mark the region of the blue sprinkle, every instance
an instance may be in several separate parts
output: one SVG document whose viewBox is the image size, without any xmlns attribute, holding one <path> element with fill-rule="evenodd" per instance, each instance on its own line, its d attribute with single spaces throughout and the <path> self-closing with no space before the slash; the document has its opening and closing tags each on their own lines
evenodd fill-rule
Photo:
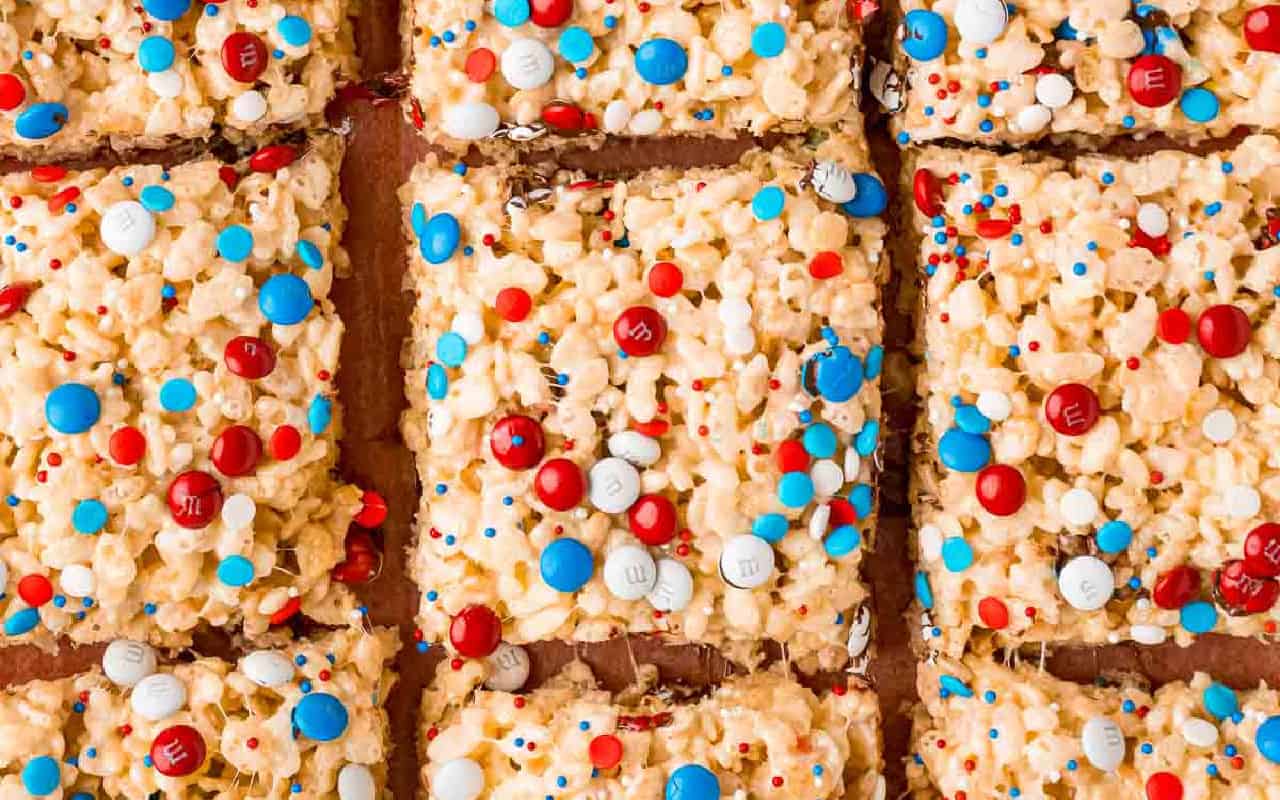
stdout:
<svg viewBox="0 0 1280 800">
<path fill-rule="evenodd" d="M 184 412 L 189 410 L 196 404 L 197 394 L 195 387 L 187 378 L 174 378 L 165 382 L 160 391 L 160 403 L 165 410 L 171 412 Z"/>
<path fill-rule="evenodd" d="M 988 704 L 994 704 L 997 698 L 997 693 L 991 690 L 986 690 L 983 694 L 983 700 Z"/>
<path fill-rule="evenodd" d="M 460 366 L 466 358 L 468 347 L 466 341 L 456 332 L 450 331 L 442 335 L 438 340 L 436 346 L 436 357 L 447 366 L 454 367 Z"/>
</svg>

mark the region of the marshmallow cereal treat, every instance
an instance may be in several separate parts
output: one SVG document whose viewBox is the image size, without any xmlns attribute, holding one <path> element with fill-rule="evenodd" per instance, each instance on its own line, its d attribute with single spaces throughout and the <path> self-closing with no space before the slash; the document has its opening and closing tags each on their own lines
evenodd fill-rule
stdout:
<svg viewBox="0 0 1280 800">
<path fill-rule="evenodd" d="M 1280 365 L 1280 139 L 1259 135 L 1207 157 L 1167 151 L 1132 159 L 1084 155 L 1067 164 L 1055 158 L 922 148 L 904 170 L 922 277 L 920 393 L 924 404 L 916 444 L 917 593 L 928 647 L 958 657 L 967 643 L 987 638 L 1004 647 L 1031 642 L 1186 642 L 1209 631 L 1245 636 L 1275 634 L 1280 592 Z"/>
<path fill-rule="evenodd" d="M 349 268 L 339 241 L 345 217 L 336 182 L 343 144 L 337 136 L 321 135 L 302 146 L 271 145 L 236 165 L 205 158 L 171 167 L 134 165 L 77 172 L 47 165 L 0 178 L 0 500 L 0 645 L 33 639 L 46 645 L 59 635 L 81 642 L 126 638 L 180 646 L 198 625 L 241 625 L 251 637 L 301 611 L 328 623 L 347 622 L 355 610 L 354 599 L 330 577 L 341 562 L 350 521 L 376 525 L 386 505 L 329 477 L 337 456 L 338 413 L 333 382 L 343 328 L 328 297 L 335 274 Z"/>
<path fill-rule="evenodd" d="M 252 651 L 235 662 L 206 657 L 170 666 L 160 662 L 151 646 L 122 638 L 105 649 L 101 668 L 61 680 L 37 680 L 0 693 L 0 796 L 7 798 L 62 798 L 66 800 L 144 800 L 148 798 L 275 798 L 367 800 L 383 797 L 390 741 L 383 703 L 395 680 L 388 664 L 400 645 L 393 629 L 346 629 L 312 640 L 291 641 L 286 648 Z"/>
<path fill-rule="evenodd" d="M 872 524 L 880 422 L 881 323 L 878 288 L 887 271 L 880 214 L 887 197 L 859 140 L 837 135 L 815 145 L 751 151 L 729 168 L 657 169 L 619 180 L 591 180 L 580 174 L 423 162 L 402 192 L 413 246 L 410 277 L 418 297 L 405 361 L 410 405 L 402 424 L 424 487 L 413 573 L 423 592 L 418 622 L 426 643 L 446 641 L 463 657 L 489 656 L 502 640 L 521 644 L 547 638 L 594 642 L 629 632 L 713 645 L 749 664 L 766 638 L 785 643 L 801 667 L 834 669 L 864 654 L 870 620 L 858 568 Z"/>
<path fill-rule="evenodd" d="M 459 671 L 442 661 L 433 686 L 424 696 L 421 719 L 425 732 L 420 741 L 422 800 L 543 800 L 547 797 L 576 800 L 629 797 L 711 800 L 753 797 L 789 797 L 810 800 L 883 800 L 886 792 L 881 770 L 879 711 L 874 692 L 859 683 L 841 684 L 820 696 L 795 682 L 782 668 L 728 679 L 701 698 L 682 697 L 656 687 L 656 669 L 641 665 L 639 683 L 617 696 L 597 687 L 589 667 L 573 661 L 552 681 L 527 694 L 512 694 L 520 686 L 502 662 L 470 661 Z"/>
<path fill-rule="evenodd" d="M 262 134 L 272 127 L 323 124 L 323 109 L 343 80 L 359 77 L 351 30 L 352 3 L 342 0 L 212 0 L 205 5 L 186 0 L 60 0 L 25 2 L 7 1 L 0 26 L 0 111 L 0 154 L 29 157 L 88 152 L 106 144 L 117 148 L 156 147 L 178 139 L 206 139 L 217 133 L 233 139 Z"/>
<path fill-rule="evenodd" d="M 1226 135 L 1239 125 L 1265 131 L 1280 128 L 1280 5 L 1270 0 L 1184 0 L 1156 4 L 1126 0 L 1030 0 L 1016 4 L 998 0 L 902 0 L 895 47 L 896 72 L 886 76 L 887 90 L 882 93 L 895 116 L 894 126 L 901 144 L 944 138 L 988 144 L 1016 144 L 1043 139 L 1092 139 L 1159 133 L 1190 141 Z"/>
<path fill-rule="evenodd" d="M 461 147 L 474 140 L 551 143 L 567 137 L 609 134 L 636 137 L 673 134 L 731 136 L 737 133 L 799 132 L 840 123 L 860 124 L 856 83 L 863 61 L 862 22 L 842 0 L 450 0 L 405 0 L 403 29 L 409 66 L 412 120 L 434 142 Z"/>
<path fill-rule="evenodd" d="M 1199 672 L 1188 682 L 1170 683 L 1152 692 L 1131 677 L 1089 686 L 1060 680 L 1025 663 L 1010 667 L 980 656 L 968 656 L 962 661 L 923 665 L 916 676 L 922 704 L 915 715 L 914 752 L 906 764 L 911 797 L 917 800 L 953 800 L 960 798 L 1140 798 L 1152 800 L 1270 798 L 1280 783 L 1280 693 L 1264 684 L 1255 690 L 1237 691 Z"/>
</svg>

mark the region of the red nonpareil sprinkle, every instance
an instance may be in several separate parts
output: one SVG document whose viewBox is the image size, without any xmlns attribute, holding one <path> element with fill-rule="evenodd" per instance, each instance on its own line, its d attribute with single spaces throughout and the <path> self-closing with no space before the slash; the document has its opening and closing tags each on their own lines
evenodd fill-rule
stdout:
<svg viewBox="0 0 1280 800">
<path fill-rule="evenodd" d="M 700 425 L 697 429 L 698 435 L 704 437 L 709 434 L 709 428 L 705 425 Z"/>
<path fill-rule="evenodd" d="M 246 742 L 246 746 L 250 749 L 255 749 L 259 746 L 259 742 L 257 738 L 249 738 Z"/>
<path fill-rule="evenodd" d="M 1236 756 L 1231 758 L 1231 764 L 1233 768 L 1238 770 L 1244 768 L 1244 758 L 1241 756 Z"/>
<path fill-rule="evenodd" d="M 323 682 L 328 682 L 331 678 L 331 674 L 329 670 L 323 670 L 318 675 L 319 679 Z"/>
<path fill-rule="evenodd" d="M 1275 621 L 1269 619 L 1264 625 L 1264 631 L 1269 634 L 1274 634 L 1277 629 L 1277 625 Z"/>
<path fill-rule="evenodd" d="M 946 748 L 946 739 L 938 739 L 936 743 L 937 748 L 941 750 Z"/>
<path fill-rule="evenodd" d="M 451 662 L 451 668 L 455 671 L 461 670 L 463 663 L 462 659 L 455 658 Z"/>
<path fill-rule="evenodd" d="M 1048 220 L 1040 222 L 1039 228 L 1040 232 L 1044 234 L 1048 234 L 1052 233 L 1054 228 L 1052 221 Z"/>
<path fill-rule="evenodd" d="M 536 750 L 537 746 L 536 742 L 528 742 L 526 746 L 526 750 L 532 751 Z"/>
<path fill-rule="evenodd" d="M 76 353 L 73 351 L 65 351 L 63 354 L 63 360 L 69 362 L 75 361 L 77 357 Z"/>
<path fill-rule="evenodd" d="M 676 547 L 675 551 L 678 556 L 683 558 L 688 556 L 691 551 L 689 545 L 682 543 Z"/>
<path fill-rule="evenodd" d="M 691 388 L 695 391 L 703 391 L 703 384 L 701 380 L 695 379 L 691 384 Z"/>
<path fill-rule="evenodd" d="M 841 697 L 845 695 L 847 691 L 847 687 L 843 684 L 837 684 L 832 687 L 832 692 L 837 696 Z"/>
<path fill-rule="evenodd" d="M 62 457 L 57 453 L 50 453 L 47 458 L 47 461 L 50 466 L 57 467 L 62 464 Z"/>
<path fill-rule="evenodd" d="M 1152 470 L 1149 476 L 1150 482 L 1155 486 L 1164 482 L 1164 476 L 1162 472 L 1158 470 Z"/>
<path fill-rule="evenodd" d="M 797 614 L 801 616 L 805 616 L 808 612 L 807 605 L 802 605 L 797 608 Z"/>
<path fill-rule="evenodd" d="M 10 197 L 9 201 L 10 207 L 16 209 L 21 208 L 23 204 L 23 199 L 19 196 L 15 195 Z"/>
<path fill-rule="evenodd" d="M 1140 365 L 1140 360 L 1136 357 L 1129 357 L 1126 361 L 1126 367 L 1131 370 L 1137 370 Z"/>
<path fill-rule="evenodd" d="M 97 314 L 101 316 L 105 316 L 108 312 L 108 308 L 102 305 L 98 305 L 96 309 Z"/>
<path fill-rule="evenodd" d="M 526 701 L 524 697 L 516 697 L 513 701 L 515 708 L 520 709 L 524 708 L 526 704 Z"/>
<path fill-rule="evenodd" d="M 437 737 L 439 732 L 436 726 L 431 726 L 427 731 L 426 735 L 429 740 L 433 740 Z"/>
<path fill-rule="evenodd" d="M 495 244 L 496 240 L 495 236 L 491 233 L 485 233 L 482 238 L 482 244 L 487 247 L 491 247 Z"/>
<path fill-rule="evenodd" d="M 413 633 L 413 637 L 415 641 L 422 641 L 424 637 L 424 632 L 420 629 L 415 629 Z"/>
<path fill-rule="evenodd" d="M 976 769 L 976 763 L 974 759 L 966 759 L 963 766 L 965 770 L 971 772 Z"/>
<path fill-rule="evenodd" d="M 940 314 L 940 321 L 943 323 L 948 323 L 950 318 L 948 313 L 944 312 Z"/>
<path fill-rule="evenodd" d="M 98 41 L 99 46 L 104 49 L 110 48 L 111 44 L 111 40 L 107 37 L 101 37 Z"/>
<path fill-rule="evenodd" d="M 78 698 L 81 703 L 88 704 L 90 699 L 90 693 L 87 691 L 82 691 L 78 694 Z"/>
<path fill-rule="evenodd" d="M 937 99 L 942 100 L 946 99 L 948 95 L 947 91 L 944 89 L 938 89 L 936 92 Z"/>
<path fill-rule="evenodd" d="M 1135 712 L 1139 719 L 1145 718 L 1145 716 L 1149 713 L 1150 709 L 1148 706 L 1144 705 L 1138 707 Z"/>
<path fill-rule="evenodd" d="M 738 752 L 744 754 L 748 752 L 750 748 L 749 744 L 745 742 L 740 742 L 738 745 Z"/>
<path fill-rule="evenodd" d="M 955 93 L 959 91 L 961 87 L 959 81 L 952 80 L 947 83 L 947 88 L 949 92 Z"/>
<path fill-rule="evenodd" d="M 132 726 L 128 724 L 126 724 L 119 726 L 118 733 L 123 737 L 129 736 L 132 732 Z"/>
<path fill-rule="evenodd" d="M 657 101 L 653 104 L 655 110 L 662 111 L 664 108 L 664 103 L 661 101 Z"/>
<path fill-rule="evenodd" d="M 1028 349 L 1033 352 L 1039 351 L 1040 347 L 1040 343 L 1034 340 L 1028 343 Z"/>
<path fill-rule="evenodd" d="M 63 265 L 60 259 L 54 259 L 49 260 L 49 268 L 52 270 L 59 270 Z"/>
<path fill-rule="evenodd" d="M 563 525 L 555 525 L 554 531 L 557 536 L 563 534 L 564 530 Z"/>
<path fill-rule="evenodd" d="M 941 75 L 938 73 L 931 73 L 928 77 L 928 82 L 931 84 L 938 84 L 941 80 Z"/>
<path fill-rule="evenodd" d="M 1037 609 L 1034 607 L 1026 607 L 1024 610 L 1024 615 L 1030 619 L 1034 619 L 1037 614 Z"/>
<path fill-rule="evenodd" d="M 777 378 L 773 379 L 770 379 L 768 383 L 769 389 L 774 391 L 778 390 L 781 386 L 781 382 Z"/>
<path fill-rule="evenodd" d="M 615 219 L 615 214 L 612 210 L 606 209 L 602 214 L 603 219 L 606 221 L 611 221 Z"/>
<path fill-rule="evenodd" d="M 327 382 L 332 378 L 331 373 L 327 370 L 321 370 L 317 373 L 317 377 L 319 380 Z"/>
<path fill-rule="evenodd" d="M 780 787 L 784 784 L 784 780 L 782 776 L 772 776 L 771 783 L 775 788 Z"/>
<path fill-rule="evenodd" d="M 603 230 L 601 233 L 601 239 L 606 242 L 611 241 L 613 236 L 611 231 L 607 230 Z"/>
</svg>

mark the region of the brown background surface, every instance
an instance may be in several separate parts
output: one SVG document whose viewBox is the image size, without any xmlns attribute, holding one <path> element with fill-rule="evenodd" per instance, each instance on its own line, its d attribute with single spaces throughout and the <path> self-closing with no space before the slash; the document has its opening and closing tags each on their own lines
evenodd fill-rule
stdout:
<svg viewBox="0 0 1280 800">
<path fill-rule="evenodd" d="M 392 796 L 408 800 L 417 793 L 417 705 L 440 651 L 418 654 L 411 639 L 418 592 L 405 574 L 418 492 L 412 458 L 398 436 L 398 420 L 404 405 L 399 357 L 413 301 L 403 285 L 407 251 L 396 192 L 425 148 L 395 102 L 356 100 L 337 109 L 341 124 L 349 127 L 349 147 L 342 177 L 343 193 L 350 215 L 346 237 L 355 276 L 336 285 L 334 298 L 347 329 L 337 382 L 344 411 L 341 469 L 346 479 L 383 493 L 391 513 L 379 536 L 385 553 L 384 568 L 376 581 L 359 589 L 374 624 L 399 626 L 405 645 L 397 662 L 401 680 L 388 701 L 394 742 Z M 905 470 L 900 467 L 914 411 L 911 384 L 901 376 L 911 329 L 894 285 L 885 297 L 891 370 L 886 368 L 885 404 L 889 420 L 885 449 L 889 467 L 881 480 L 881 519 L 875 551 L 864 563 L 864 577 L 872 584 L 877 618 L 877 649 L 872 671 L 884 718 L 885 758 L 891 798 L 902 794 L 902 760 L 908 753 L 908 707 L 915 701 L 913 656 L 909 647 L 916 621 L 907 618 L 912 569 L 906 550 Z M 1059 676 L 1082 681 L 1117 670 L 1137 672 L 1157 683 L 1187 677 L 1199 668 L 1238 688 L 1280 675 L 1280 655 L 1262 643 L 1207 636 L 1191 648 L 1122 646 L 1094 649 L 1062 649 L 1050 657 L 1046 666 Z M 712 653 L 700 649 L 664 647 L 652 641 L 633 639 L 580 647 L 551 643 L 533 648 L 535 671 L 532 686 L 576 654 L 590 662 L 606 684 L 616 688 L 627 682 L 635 662 L 658 663 L 665 679 L 699 685 L 721 678 L 728 667 Z M 730 163 L 750 142 L 663 142 L 611 147 L 606 153 L 556 153 L 561 164 L 583 169 L 631 169 L 660 164 Z M 364 6 L 357 29 L 366 78 L 394 73 L 399 66 L 398 8 L 395 0 L 371 0 Z M 101 648 L 67 648 L 56 656 L 24 647 L 6 649 L 0 659 L 0 684 L 72 674 L 97 661 Z M 871 136 L 877 167 L 892 194 L 897 184 L 897 153 L 880 123 L 873 123 Z M 212 635 L 199 646 L 204 650 L 226 652 L 225 638 Z M 896 263 L 894 273 L 912 281 L 913 264 Z"/>
</svg>

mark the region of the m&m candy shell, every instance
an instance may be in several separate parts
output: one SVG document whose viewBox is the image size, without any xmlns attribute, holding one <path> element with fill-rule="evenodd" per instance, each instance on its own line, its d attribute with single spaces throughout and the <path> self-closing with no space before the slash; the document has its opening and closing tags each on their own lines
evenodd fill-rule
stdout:
<svg viewBox="0 0 1280 800">
<path fill-rule="evenodd" d="M 203 765 L 206 758 L 206 747 L 202 736 L 194 727 L 187 725 L 177 725 L 165 729 L 159 733 L 153 741 L 149 752 L 155 769 L 161 774 L 170 777 L 180 777 L 196 773 Z"/>
<path fill-rule="evenodd" d="M 486 605 L 475 604 L 466 607 L 453 617 L 449 629 L 450 643 L 459 654 L 471 658 L 482 658 L 490 655 L 498 648 L 502 633 L 502 624 L 496 613 Z"/>
<path fill-rule="evenodd" d="M 302 697 L 294 708 L 292 714 L 292 721 L 302 735 L 315 741 L 326 742 L 339 738 L 347 729 L 349 717 L 346 707 L 338 698 L 331 694 L 320 692 L 313 692 Z"/>
<path fill-rule="evenodd" d="M 542 459 L 545 452 L 545 443 L 542 428 L 539 422 L 529 417 L 521 415 L 510 415 L 498 421 L 490 435 L 490 449 L 495 458 L 505 467 L 512 470 L 525 470 L 536 466 Z"/>
</svg>

